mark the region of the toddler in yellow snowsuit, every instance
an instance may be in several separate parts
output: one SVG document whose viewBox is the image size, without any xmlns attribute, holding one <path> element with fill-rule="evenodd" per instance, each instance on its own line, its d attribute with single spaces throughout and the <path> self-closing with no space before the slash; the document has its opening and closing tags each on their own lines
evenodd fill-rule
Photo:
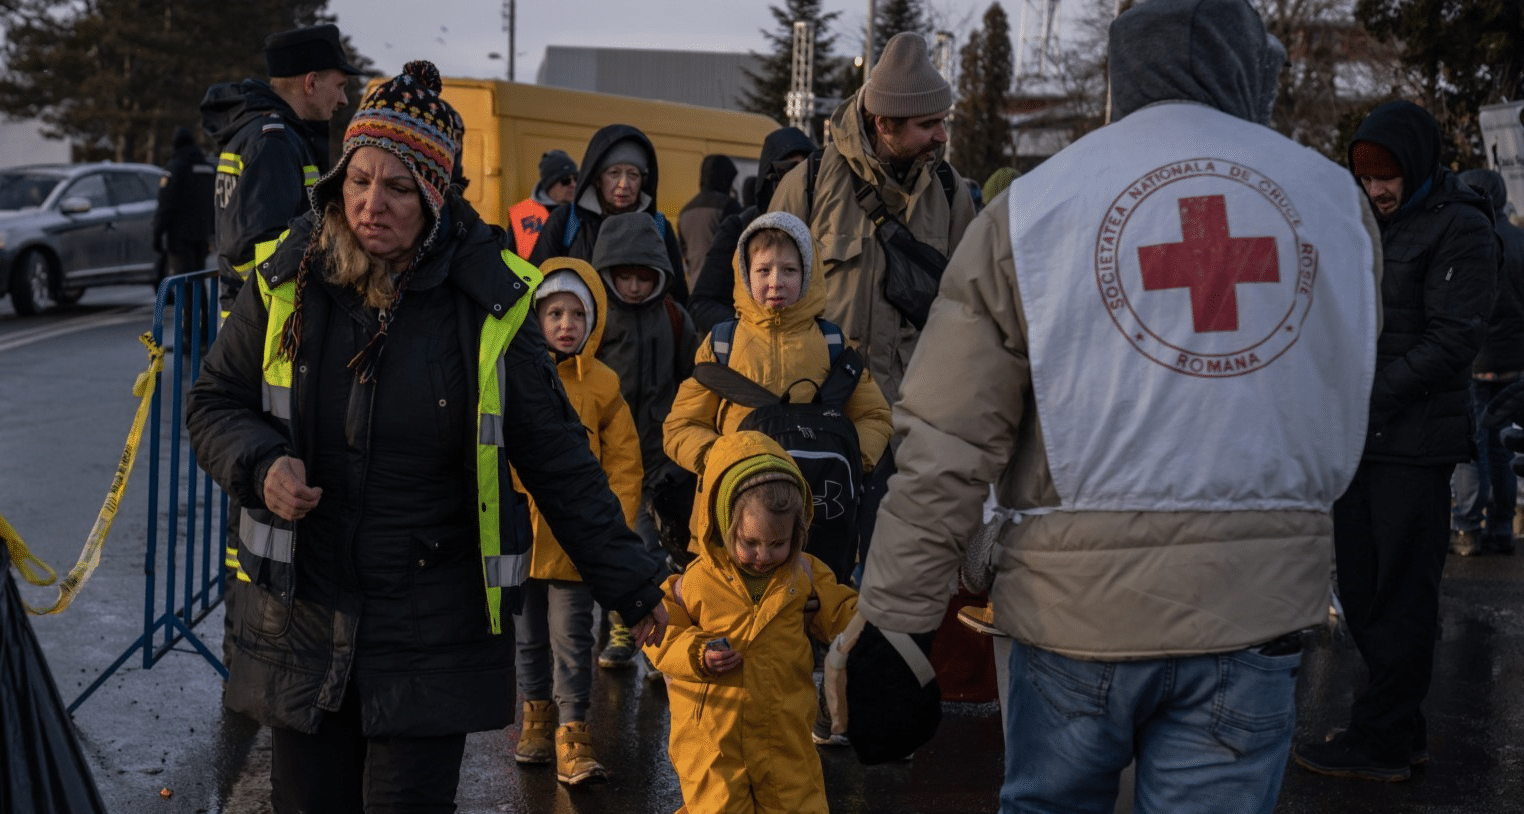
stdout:
<svg viewBox="0 0 1524 814">
<path fill-rule="evenodd" d="M 670 623 L 664 640 L 646 651 L 669 680 L 670 733 L 669 754 L 680 782 L 688 814 L 827 811 L 821 762 L 810 735 L 817 708 L 810 637 L 829 643 L 855 615 L 857 596 L 852 589 L 837 582 L 828 566 L 802 550 L 808 530 L 811 506 L 808 487 L 794 463 L 778 444 L 760 432 L 744 431 L 719 437 L 710 448 L 695 503 L 693 527 L 698 557 L 683 574 L 670 577 L 664 586 Z"/>
</svg>

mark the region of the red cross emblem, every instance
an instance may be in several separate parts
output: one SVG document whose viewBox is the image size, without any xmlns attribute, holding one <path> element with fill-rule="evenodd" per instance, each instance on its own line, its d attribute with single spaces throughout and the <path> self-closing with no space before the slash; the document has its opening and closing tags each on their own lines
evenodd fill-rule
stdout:
<svg viewBox="0 0 1524 814">
<path fill-rule="evenodd" d="M 1239 328 L 1236 283 L 1277 283 L 1279 278 L 1275 237 L 1234 238 L 1230 236 L 1224 195 L 1181 198 L 1178 203 L 1184 242 L 1138 247 L 1143 289 L 1149 291 L 1189 288 L 1195 332 L 1235 331 Z"/>
</svg>

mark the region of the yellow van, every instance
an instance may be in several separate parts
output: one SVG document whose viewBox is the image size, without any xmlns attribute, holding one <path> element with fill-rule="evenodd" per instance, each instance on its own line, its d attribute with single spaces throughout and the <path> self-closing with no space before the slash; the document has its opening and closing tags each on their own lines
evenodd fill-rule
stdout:
<svg viewBox="0 0 1524 814">
<path fill-rule="evenodd" d="M 588 142 L 598 129 L 619 122 L 637 127 L 649 137 L 658 152 L 659 185 L 658 206 L 674 222 L 682 206 L 699 191 L 700 164 L 705 155 L 722 154 L 733 158 L 739 171 L 737 181 L 754 174 L 763 139 L 780 125 L 763 115 L 500 80 L 443 78 L 443 97 L 455 107 L 465 122 L 462 166 L 469 183 L 463 195 L 489 223 L 504 224 L 507 207 L 529 196 L 538 179 L 538 163 L 544 151 L 562 149 L 580 164 Z M 372 87 L 386 79 L 371 80 Z"/>
</svg>

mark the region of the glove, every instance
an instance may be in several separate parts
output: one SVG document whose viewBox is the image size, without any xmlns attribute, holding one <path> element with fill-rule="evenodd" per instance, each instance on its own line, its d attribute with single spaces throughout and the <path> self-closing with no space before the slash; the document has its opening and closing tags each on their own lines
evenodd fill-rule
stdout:
<svg viewBox="0 0 1524 814">
<path fill-rule="evenodd" d="M 1524 378 L 1507 386 L 1489 402 L 1483 414 L 1481 425 L 1486 429 L 1492 429 L 1510 423 L 1523 423 L 1524 415 Z"/>
<path fill-rule="evenodd" d="M 835 723 L 840 698 L 833 701 L 833 679 L 844 684 L 845 703 L 843 711 L 848 739 L 859 760 L 867 766 L 903 759 L 930 740 L 940 723 L 941 693 L 929 657 L 934 633 L 912 635 L 881 630 L 858 615 L 833 643 L 826 660 L 826 693 Z M 832 672 L 840 673 L 844 661 L 845 679 Z"/>
</svg>

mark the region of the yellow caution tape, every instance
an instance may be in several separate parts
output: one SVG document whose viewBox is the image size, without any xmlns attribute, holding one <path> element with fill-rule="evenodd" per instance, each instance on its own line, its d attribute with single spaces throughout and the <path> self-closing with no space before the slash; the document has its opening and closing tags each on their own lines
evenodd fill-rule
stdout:
<svg viewBox="0 0 1524 814">
<path fill-rule="evenodd" d="M 59 613 L 69 606 L 99 565 L 102 548 L 118 510 L 142 437 L 144 427 L 150 411 L 150 403 L 163 366 L 165 348 L 154 342 L 151 333 L 144 333 L 139 340 L 148 348 L 149 368 L 137 376 L 132 391 L 140 400 L 118 467 L 103 505 L 77 562 L 58 586 L 58 598 L 50 608 L 38 609 L 26 603 L 26 610 L 32 615 L 47 615 Z M 32 554 L 12 527 L 0 516 L 0 536 L 4 539 L 10 561 L 30 584 L 42 586 L 52 585 L 57 579 L 56 572 Z M 49 573 L 46 578 L 40 576 L 34 565 Z"/>
</svg>

